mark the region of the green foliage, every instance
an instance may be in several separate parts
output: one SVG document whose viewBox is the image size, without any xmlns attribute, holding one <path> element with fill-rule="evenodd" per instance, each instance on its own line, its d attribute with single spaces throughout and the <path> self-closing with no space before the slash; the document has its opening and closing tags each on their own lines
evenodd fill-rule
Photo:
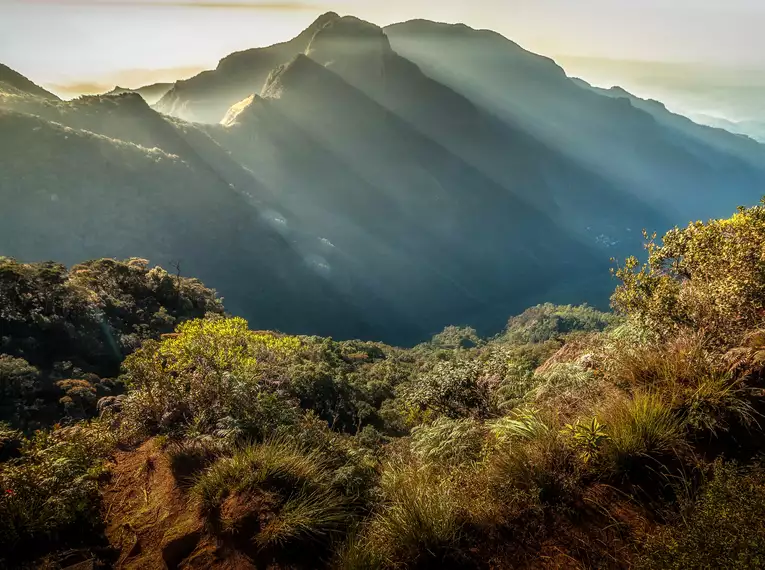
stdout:
<svg viewBox="0 0 765 570">
<path fill-rule="evenodd" d="M 242 318 L 215 318 L 190 321 L 179 326 L 176 334 L 159 342 L 150 341 L 124 361 L 125 381 L 131 391 L 123 406 L 128 429 L 168 429 L 179 424 L 195 424 L 204 431 L 212 431 L 223 421 L 222 429 L 246 431 L 250 436 L 261 436 L 281 424 L 288 424 L 296 419 L 294 407 L 286 398 L 276 398 L 273 393 L 279 390 L 283 379 L 272 374 L 277 364 L 287 362 L 301 351 L 300 339 L 252 332 Z"/>
<path fill-rule="evenodd" d="M 110 259 L 93 260 L 69 268 L 52 262 L 23 264 L 9 258 L 0 257 L 0 354 L 7 353 L 0 364 L 0 384 L 4 393 L 2 412 L 5 418 L 24 428 L 34 427 L 38 422 L 69 416 L 81 417 L 96 414 L 95 400 L 86 393 L 98 389 L 98 396 L 107 395 L 111 388 L 100 382 L 100 377 L 117 375 L 122 358 L 137 348 L 142 341 L 172 331 L 176 324 L 190 318 L 222 312 L 222 306 L 215 294 L 196 280 L 170 275 L 159 267 L 149 269 L 147 260 L 133 259 L 122 262 Z M 91 386 L 75 394 L 62 394 L 52 386 L 59 380 L 87 380 Z M 23 365 L 10 357 L 26 360 L 27 364 Z M 60 407 L 58 400 L 66 396 Z"/>
<path fill-rule="evenodd" d="M 761 468 L 740 469 L 735 466 L 716 463 L 713 478 L 706 486 L 697 501 L 686 505 L 682 519 L 660 528 L 648 538 L 644 547 L 645 553 L 638 566 L 647 570 L 678 570 L 712 568 L 723 568 L 735 570 L 753 570 L 765 566 L 765 474 Z"/>
<path fill-rule="evenodd" d="M 481 425 L 476 420 L 468 418 L 455 420 L 443 416 L 436 419 L 432 424 L 419 426 L 412 431 L 411 450 L 424 463 L 449 465 L 453 466 L 472 463 L 479 460 L 485 437 L 485 432 Z"/>
<path fill-rule="evenodd" d="M 0 464 L 0 545 L 6 549 L 12 549 L 20 545 L 84 531 L 89 532 L 99 519 L 98 506 L 98 481 L 104 470 L 104 459 L 112 451 L 115 441 L 113 434 L 102 425 L 95 423 L 37 433 L 30 439 L 25 440 L 19 457 Z"/>
<path fill-rule="evenodd" d="M 583 422 L 578 420 L 572 424 L 566 424 L 565 428 L 571 435 L 573 439 L 575 447 L 580 451 L 580 456 L 585 463 L 589 463 L 592 459 L 596 457 L 601 448 L 601 444 L 609 438 L 605 425 L 601 424 L 595 416 L 588 422 Z"/>
<path fill-rule="evenodd" d="M 762 312 L 765 307 L 765 261 L 761 254 L 765 245 L 765 205 L 750 208 L 742 208 L 729 219 L 711 220 L 706 223 L 696 222 L 683 229 L 676 228 L 666 233 L 661 244 L 656 243 L 655 236 L 647 241 L 648 261 L 642 266 L 635 257 L 627 259 L 623 265 L 615 270 L 615 274 L 622 282 L 612 297 L 613 307 L 636 319 L 665 336 L 682 327 L 703 331 L 720 344 L 735 342 L 744 331 L 755 327 L 762 322 Z"/>
<path fill-rule="evenodd" d="M 464 327 L 448 326 L 443 331 L 432 338 L 431 343 L 434 347 L 445 349 L 463 349 L 474 348 L 480 346 L 484 343 L 478 335 L 476 330 L 470 327 Z"/>
<path fill-rule="evenodd" d="M 518 344 L 529 343 L 540 343 L 558 338 L 576 332 L 599 332 L 619 324 L 619 319 L 615 315 L 599 311 L 585 304 L 580 306 L 565 305 L 561 306 L 547 303 L 527 309 L 520 315 L 511 318 L 508 322 L 504 333 L 501 338 L 505 342 L 510 342 Z"/>
<path fill-rule="evenodd" d="M 476 360 L 460 359 L 436 362 L 430 369 L 421 374 L 412 382 L 404 387 L 404 397 L 409 404 L 424 410 L 431 410 L 437 414 L 453 418 L 473 416 L 484 417 L 492 412 L 492 403 L 489 384 L 483 376 L 480 364 Z"/>
</svg>

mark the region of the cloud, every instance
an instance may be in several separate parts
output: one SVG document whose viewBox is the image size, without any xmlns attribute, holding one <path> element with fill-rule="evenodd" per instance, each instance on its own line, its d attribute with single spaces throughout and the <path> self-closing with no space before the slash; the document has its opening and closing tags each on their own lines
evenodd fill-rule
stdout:
<svg viewBox="0 0 765 570">
<path fill-rule="evenodd" d="M 98 94 L 110 91 L 116 86 L 135 89 L 144 86 L 156 83 L 170 83 L 193 76 L 205 69 L 195 66 L 186 66 L 160 69 L 130 69 L 122 70 L 88 81 L 76 81 L 60 83 L 46 83 L 44 87 L 63 97 L 73 97 L 88 94 Z"/>
<path fill-rule="evenodd" d="M 261 2 L 243 1 L 191 0 L 27 0 L 26 4 L 48 4 L 76 6 L 105 7 L 152 7 L 163 8 L 167 7 L 213 9 L 236 9 L 282 11 L 315 11 L 321 9 L 319 5 L 301 2 L 273 2 L 265 1 Z"/>
</svg>

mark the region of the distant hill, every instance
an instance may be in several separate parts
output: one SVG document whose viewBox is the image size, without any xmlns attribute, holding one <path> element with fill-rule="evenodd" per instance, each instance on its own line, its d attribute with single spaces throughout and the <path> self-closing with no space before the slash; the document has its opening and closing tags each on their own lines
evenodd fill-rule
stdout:
<svg viewBox="0 0 765 570">
<path fill-rule="evenodd" d="M 271 71 L 307 48 L 315 32 L 338 15 L 331 12 L 321 16 L 310 26 L 295 38 L 290 41 L 263 48 L 256 48 L 234 53 L 222 59 L 215 70 L 205 71 L 189 79 L 176 82 L 172 88 L 156 105 L 157 110 L 192 122 L 216 123 L 221 120 L 230 106 L 253 93 L 259 93 Z"/>
<path fill-rule="evenodd" d="M 148 104 L 153 105 L 159 101 L 173 86 L 173 83 L 157 83 L 132 89 L 117 86 L 113 89 L 103 95 L 119 95 L 132 92 L 139 94 Z"/>
<path fill-rule="evenodd" d="M 44 99 L 59 100 L 57 96 L 47 91 L 34 83 L 24 76 L 10 68 L 0 63 L 0 94 L 21 96 L 26 95 L 30 95 Z"/>
</svg>

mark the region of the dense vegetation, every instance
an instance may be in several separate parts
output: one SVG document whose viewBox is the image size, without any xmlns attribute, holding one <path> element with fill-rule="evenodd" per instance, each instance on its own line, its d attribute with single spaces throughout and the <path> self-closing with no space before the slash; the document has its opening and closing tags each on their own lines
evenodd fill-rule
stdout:
<svg viewBox="0 0 765 570">
<path fill-rule="evenodd" d="M 761 568 L 765 562 L 765 476 L 761 462 L 764 403 L 765 205 L 738 211 L 732 218 L 670 231 L 661 242 L 650 238 L 646 264 L 631 257 L 613 271 L 620 282 L 612 298 L 614 314 L 586 307 L 540 305 L 510 319 L 504 332 L 487 340 L 469 328 L 449 327 L 430 341 L 407 350 L 370 342 L 287 335 L 251 329 L 243 319 L 226 316 L 212 290 L 137 260 L 89 262 L 68 270 L 56 264 L 23 265 L 5 258 L 0 265 L 1 383 L 6 422 L 0 431 L 0 544 L 8 562 L 34 564 L 28 544 L 43 544 L 49 564 L 61 563 L 57 552 L 75 547 L 102 562 L 130 566 L 204 567 L 213 563 L 235 568 L 630 568 Z M 117 403 L 101 385 L 103 376 L 116 378 L 107 387 L 125 392 Z M 46 401 L 46 416 L 36 415 Z"/>
</svg>

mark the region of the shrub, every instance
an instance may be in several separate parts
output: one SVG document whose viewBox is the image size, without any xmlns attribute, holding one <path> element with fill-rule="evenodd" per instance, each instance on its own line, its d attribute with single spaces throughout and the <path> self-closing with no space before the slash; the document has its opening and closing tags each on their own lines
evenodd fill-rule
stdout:
<svg viewBox="0 0 765 570">
<path fill-rule="evenodd" d="M 417 426 L 412 432 L 411 450 L 423 463 L 448 465 L 452 467 L 477 461 L 480 457 L 485 437 L 485 431 L 479 423 L 472 419 L 453 420 L 445 417 L 439 417 L 430 425 Z"/>
<path fill-rule="evenodd" d="M 730 346 L 745 331 L 757 327 L 762 320 L 762 312 L 765 307 L 765 260 L 761 254 L 765 246 L 765 206 L 741 208 L 731 218 L 692 223 L 684 229 L 676 228 L 666 233 L 660 246 L 654 238 L 647 240 L 648 262 L 642 265 L 633 256 L 614 272 L 622 282 L 611 299 L 614 307 L 667 337 L 681 328 L 702 331 L 718 344 Z"/>
<path fill-rule="evenodd" d="M 160 342 L 149 341 L 139 350 L 125 359 L 124 378 L 130 392 L 123 405 L 126 419 L 131 419 L 141 427 L 150 430 L 165 430 L 176 424 L 201 423 L 213 430 L 220 419 L 231 416 L 249 429 L 251 437 L 268 432 L 281 417 L 294 420 L 295 415 L 289 413 L 290 404 L 284 399 L 275 399 L 269 394 L 279 389 L 282 379 L 264 373 L 264 369 L 273 370 L 275 363 L 288 361 L 300 350 L 301 344 L 296 337 L 283 337 L 249 331 L 245 320 L 239 318 L 188 321 L 178 327 L 177 334 Z"/>
<path fill-rule="evenodd" d="M 112 451 L 115 441 L 111 433 L 102 424 L 95 423 L 45 432 L 37 432 L 32 439 L 24 441 L 20 457 L 0 464 L 0 546 L 11 548 L 20 543 L 57 537 L 62 534 L 91 529 L 98 520 L 98 480 L 104 469 L 104 458 Z"/>
<path fill-rule="evenodd" d="M 643 556 L 637 567 L 649 570 L 677 570 L 711 568 L 754 570 L 765 566 L 765 473 L 760 467 L 741 469 L 734 466 L 716 463 L 713 478 L 706 486 L 696 502 L 684 506 L 684 515 L 680 519 L 658 529 L 647 539 Z"/>
<path fill-rule="evenodd" d="M 475 360 L 463 359 L 436 362 L 431 368 L 417 377 L 402 388 L 405 400 L 412 406 L 425 410 L 431 410 L 436 414 L 454 418 L 473 416 L 484 417 L 492 413 L 492 401 L 490 385 L 483 381 L 481 364 Z"/>
</svg>

